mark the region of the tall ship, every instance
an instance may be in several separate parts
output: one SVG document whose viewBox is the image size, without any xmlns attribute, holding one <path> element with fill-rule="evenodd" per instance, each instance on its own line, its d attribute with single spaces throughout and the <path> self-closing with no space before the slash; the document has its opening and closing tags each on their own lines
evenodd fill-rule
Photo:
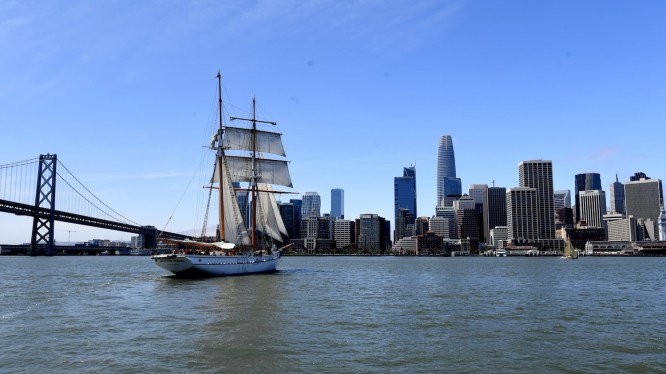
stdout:
<svg viewBox="0 0 666 374">
<path fill-rule="evenodd" d="M 257 127 L 276 126 L 275 122 L 257 120 L 256 115 L 256 100 L 252 100 L 252 114 L 250 118 L 230 117 L 230 121 L 237 121 L 248 126 L 226 126 L 223 121 L 221 74 L 217 72 L 219 127 L 212 137 L 210 148 L 216 155 L 209 187 L 209 197 L 200 240 L 182 240 L 160 239 L 162 243 L 169 244 L 176 248 L 170 253 L 151 256 L 156 265 L 178 276 L 202 276 L 206 277 L 266 273 L 275 272 L 282 252 L 287 247 L 282 244 L 288 241 L 288 234 L 279 212 L 275 194 L 293 192 L 276 190 L 274 186 L 293 188 L 282 140 L 282 134 Z M 205 240 L 205 235 L 212 192 L 217 190 L 218 200 L 219 229 L 214 241 Z"/>
</svg>

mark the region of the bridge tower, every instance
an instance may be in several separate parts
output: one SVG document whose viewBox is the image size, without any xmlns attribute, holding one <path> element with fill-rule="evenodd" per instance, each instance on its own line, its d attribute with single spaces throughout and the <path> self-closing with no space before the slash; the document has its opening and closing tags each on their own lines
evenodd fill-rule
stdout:
<svg viewBox="0 0 666 374">
<path fill-rule="evenodd" d="M 54 236 L 54 221 L 55 205 L 56 175 L 57 155 L 56 154 L 39 155 L 38 181 L 36 190 L 35 205 L 35 214 L 33 220 L 33 224 L 31 242 L 31 247 L 28 254 L 33 256 L 38 255 L 55 255 Z M 45 208 L 50 211 L 46 216 L 41 215 L 37 212 L 38 208 Z"/>
</svg>

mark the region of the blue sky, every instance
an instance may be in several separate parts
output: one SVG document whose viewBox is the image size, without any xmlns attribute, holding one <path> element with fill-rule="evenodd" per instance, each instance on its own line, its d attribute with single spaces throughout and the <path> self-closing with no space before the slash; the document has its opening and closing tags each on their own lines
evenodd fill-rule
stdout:
<svg viewBox="0 0 666 374">
<path fill-rule="evenodd" d="M 463 191 L 475 182 L 516 187 L 518 162 L 531 159 L 551 159 L 554 165 L 555 189 L 573 189 L 574 173 L 600 172 L 605 190 L 617 172 L 622 182 L 637 170 L 663 180 L 666 171 L 661 154 L 666 116 L 666 2 L 660 1 L 278 1 L 0 1 L 0 164 L 37 157 L 41 153 L 57 153 L 67 168 L 112 208 L 137 222 L 163 227 L 173 212 L 167 231 L 196 229 L 200 189 L 189 182 L 201 169 L 201 146 L 208 143 L 215 99 L 215 74 L 219 68 L 223 76 L 225 107 L 229 115 L 248 115 L 252 95 L 257 97 L 259 116 L 276 121 L 284 139 L 296 191 L 320 193 L 324 213 L 329 210 L 331 188 L 344 188 L 346 217 L 355 218 L 362 213 L 377 213 L 393 221 L 393 177 L 401 175 L 403 166 L 417 165 L 418 215 L 433 215 L 435 206 L 437 145 L 440 134 L 452 134 Z M 29 241 L 31 221 L 2 213 L 0 217 L 0 243 Z M 73 241 L 93 238 L 126 239 L 131 235 L 57 223 L 56 240 L 67 240 L 68 228 Z"/>
</svg>

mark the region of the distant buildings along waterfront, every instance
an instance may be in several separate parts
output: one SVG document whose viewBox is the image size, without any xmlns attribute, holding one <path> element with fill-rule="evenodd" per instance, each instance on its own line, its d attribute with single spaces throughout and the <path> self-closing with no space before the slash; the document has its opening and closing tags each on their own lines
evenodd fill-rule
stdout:
<svg viewBox="0 0 666 374">
<path fill-rule="evenodd" d="M 416 180 L 416 169 L 414 165 L 409 167 L 404 167 L 402 176 L 394 178 L 394 221 L 395 227 L 394 240 L 398 240 L 406 236 L 415 235 L 415 220 L 417 216 L 417 203 Z"/>
<path fill-rule="evenodd" d="M 344 190 L 339 188 L 335 188 L 331 190 L 331 204 L 330 215 L 337 219 L 344 219 Z"/>
</svg>

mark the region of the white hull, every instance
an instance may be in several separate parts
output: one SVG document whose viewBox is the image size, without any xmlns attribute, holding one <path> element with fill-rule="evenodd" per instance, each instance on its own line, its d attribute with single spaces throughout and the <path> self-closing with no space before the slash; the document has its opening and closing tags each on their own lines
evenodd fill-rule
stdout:
<svg viewBox="0 0 666 374">
<path fill-rule="evenodd" d="M 259 256 L 230 256 L 222 255 L 218 256 L 208 255 L 170 254 L 155 255 L 151 257 L 159 267 L 169 271 L 176 275 L 185 276 L 201 276 L 208 277 L 234 275 L 242 275 L 262 273 L 267 273 L 276 271 L 277 264 L 281 255 L 281 251 L 277 251 L 271 255 Z"/>
</svg>

